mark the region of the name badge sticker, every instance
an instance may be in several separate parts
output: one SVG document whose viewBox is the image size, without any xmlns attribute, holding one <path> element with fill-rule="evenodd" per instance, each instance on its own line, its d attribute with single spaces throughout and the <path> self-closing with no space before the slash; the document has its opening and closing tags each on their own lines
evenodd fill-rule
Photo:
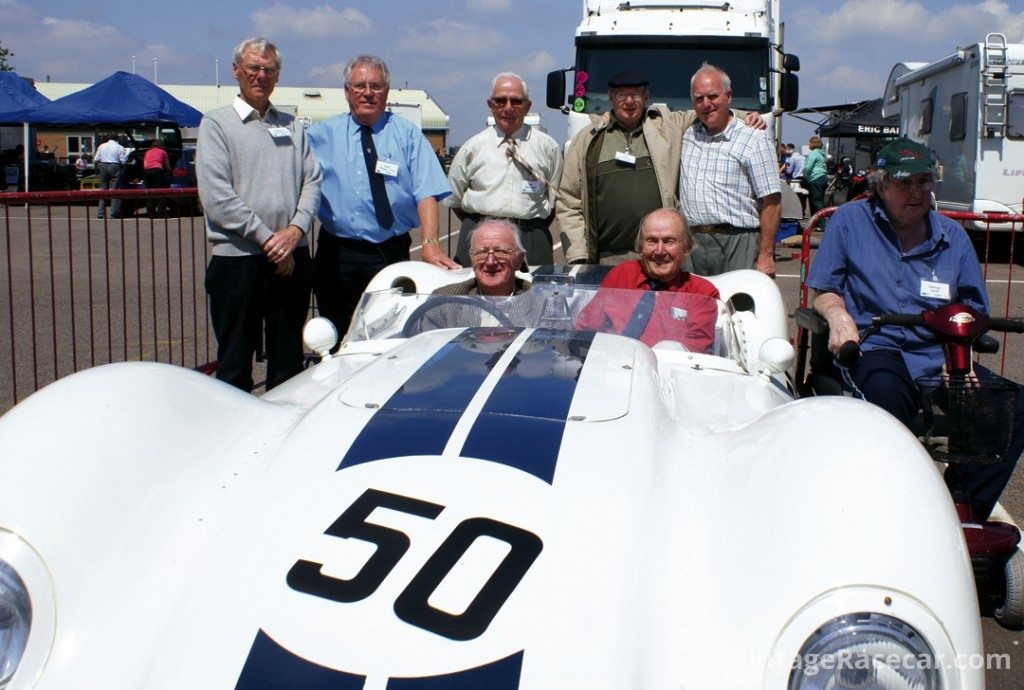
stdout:
<svg viewBox="0 0 1024 690">
<path fill-rule="evenodd" d="M 268 131 L 273 139 L 284 138 L 290 138 L 292 133 L 288 128 L 281 126 L 268 127 Z"/>
<path fill-rule="evenodd" d="M 378 160 L 375 167 L 375 172 L 388 177 L 397 177 L 399 169 L 397 164 L 386 161 Z"/>
<path fill-rule="evenodd" d="M 686 321 L 688 314 L 687 310 L 682 308 L 676 307 L 671 307 L 670 312 L 671 318 L 678 321 Z"/>
<path fill-rule="evenodd" d="M 544 189 L 542 183 L 537 180 L 524 180 L 522 184 L 522 193 L 529 195 L 537 195 L 543 193 Z"/>
<path fill-rule="evenodd" d="M 615 160 L 622 163 L 629 165 L 635 165 L 636 161 L 636 157 L 628 152 L 619 151 L 615 153 Z"/>
<path fill-rule="evenodd" d="M 950 287 L 948 283 L 941 282 L 922 279 L 921 281 L 920 296 L 935 299 L 950 300 L 951 296 Z"/>
</svg>

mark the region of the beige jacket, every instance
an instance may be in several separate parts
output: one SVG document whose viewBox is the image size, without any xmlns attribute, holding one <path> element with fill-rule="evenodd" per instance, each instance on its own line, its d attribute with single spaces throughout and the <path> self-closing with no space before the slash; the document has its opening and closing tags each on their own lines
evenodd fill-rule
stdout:
<svg viewBox="0 0 1024 690">
<path fill-rule="evenodd" d="M 566 156 L 556 199 L 556 211 L 566 263 L 581 260 L 597 264 L 599 252 L 595 226 L 588 216 L 590 205 L 586 166 L 587 153 L 600 132 L 607 126 L 607 122 L 600 121 L 580 132 L 572 141 Z M 648 109 L 642 128 L 657 179 L 663 207 L 678 207 L 678 188 L 680 159 L 683 131 L 697 120 L 694 111 L 670 111 L 662 107 Z"/>
</svg>

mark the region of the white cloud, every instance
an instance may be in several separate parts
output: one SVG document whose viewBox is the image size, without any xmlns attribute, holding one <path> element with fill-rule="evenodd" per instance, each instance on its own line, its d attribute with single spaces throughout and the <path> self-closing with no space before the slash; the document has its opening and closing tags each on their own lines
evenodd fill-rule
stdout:
<svg viewBox="0 0 1024 690">
<path fill-rule="evenodd" d="M 309 76 L 316 83 L 322 85 L 334 84 L 337 85 L 344 83 L 344 69 L 346 65 L 346 61 L 342 61 L 323 66 L 315 66 L 309 70 Z"/>
<path fill-rule="evenodd" d="M 540 50 L 530 55 L 521 70 L 521 75 L 530 77 L 544 76 L 557 67 L 557 62 L 554 56 L 549 52 L 545 50 Z"/>
<path fill-rule="evenodd" d="M 398 45 L 403 52 L 452 58 L 486 55 L 501 47 L 505 42 L 505 37 L 497 31 L 458 21 L 438 19 L 405 28 Z"/>
<path fill-rule="evenodd" d="M 472 11 L 487 12 L 503 12 L 511 9 L 511 0 L 466 0 L 466 8 Z"/>
<path fill-rule="evenodd" d="M 845 44 L 855 47 L 852 57 L 858 57 L 868 51 L 890 53 L 894 51 L 924 49 L 935 52 L 935 46 L 948 44 L 946 52 L 951 52 L 957 46 L 983 41 L 987 32 L 1004 32 L 1010 42 L 1024 40 L 1024 12 L 1011 11 L 1009 5 L 1001 0 L 988 0 L 975 4 L 958 4 L 943 8 L 928 7 L 914 0 L 847 0 L 831 11 L 822 11 L 816 2 L 795 11 L 787 24 L 809 43 L 825 46 Z M 901 59 L 936 59 L 943 53 L 913 58 L 909 56 Z"/>
<path fill-rule="evenodd" d="M 119 33 L 114 27 L 85 21 L 67 20 L 51 17 L 46 17 L 41 21 L 46 40 L 56 42 L 61 45 L 72 45 L 90 42 L 103 43 L 112 41 L 123 45 L 126 41 L 126 37 Z M 90 41 L 83 41 L 82 36 L 88 36 Z"/>
<path fill-rule="evenodd" d="M 347 7 L 339 11 L 328 5 L 323 5 L 309 9 L 298 9 L 282 3 L 276 3 L 268 8 L 254 12 L 251 16 L 257 32 L 262 35 L 306 37 L 313 38 L 339 38 L 361 36 L 371 29 L 372 23 L 368 17 L 355 8 Z"/>
</svg>

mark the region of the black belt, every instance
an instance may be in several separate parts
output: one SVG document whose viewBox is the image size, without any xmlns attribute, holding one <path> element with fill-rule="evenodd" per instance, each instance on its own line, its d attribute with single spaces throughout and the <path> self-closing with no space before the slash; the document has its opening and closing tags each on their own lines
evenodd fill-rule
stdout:
<svg viewBox="0 0 1024 690">
<path fill-rule="evenodd" d="M 740 228 L 730 224 L 723 223 L 719 224 L 690 225 L 691 232 L 697 234 L 726 234 L 742 232 L 759 232 L 760 228 Z"/>
<path fill-rule="evenodd" d="M 548 227 L 549 223 L 547 218 L 539 218 L 525 219 L 513 217 L 503 216 L 484 215 L 475 213 L 466 213 L 464 217 L 476 223 L 479 223 L 488 218 L 508 221 L 514 223 L 522 229 L 528 229 L 538 227 Z"/>
<path fill-rule="evenodd" d="M 353 250 L 362 252 L 375 251 L 381 248 L 394 244 L 411 244 L 411 240 L 408 232 L 395 236 L 391 237 L 381 242 L 377 243 L 365 240 L 354 238 L 341 237 L 333 234 L 328 231 L 321 229 L 318 240 L 321 243 L 333 243 Z"/>
</svg>

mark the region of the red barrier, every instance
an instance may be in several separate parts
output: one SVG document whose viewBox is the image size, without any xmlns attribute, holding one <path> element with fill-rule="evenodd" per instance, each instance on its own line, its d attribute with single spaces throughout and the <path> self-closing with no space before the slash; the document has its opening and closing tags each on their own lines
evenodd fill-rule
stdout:
<svg viewBox="0 0 1024 690">
<path fill-rule="evenodd" d="M 6 274 L 6 296 L 0 299 L 0 354 L 0 386 L 0 412 L 44 385 L 80 369 L 110 362 L 145 360 L 195 367 L 215 358 L 216 347 L 209 324 L 204 279 L 207 251 L 202 215 L 192 215 L 197 205 L 196 189 L 0 193 L 0 272 Z M 122 198 L 122 218 L 95 219 L 98 199 Z M 159 198 L 169 209 L 168 217 L 145 218 L 146 201 Z"/>
</svg>

